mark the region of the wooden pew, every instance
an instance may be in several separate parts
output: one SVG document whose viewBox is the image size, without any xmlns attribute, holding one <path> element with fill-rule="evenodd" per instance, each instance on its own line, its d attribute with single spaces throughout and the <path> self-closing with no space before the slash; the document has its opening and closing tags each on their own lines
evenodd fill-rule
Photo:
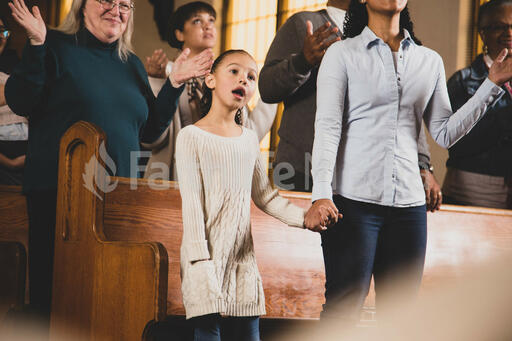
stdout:
<svg viewBox="0 0 512 341">
<path fill-rule="evenodd" d="M 21 310 L 24 304 L 26 293 L 25 287 L 27 267 L 27 254 L 26 256 L 28 233 L 28 218 L 26 208 L 26 202 L 24 197 L 21 193 L 21 188 L 17 186 L 2 186 L 0 190 L 0 300 L 0 321 L 4 318 L 6 314 L 10 309 Z"/>
<path fill-rule="evenodd" d="M 160 244 L 153 242 L 112 242 L 107 240 L 104 233 L 104 196 L 99 186 L 102 182 L 92 184 L 88 191 L 84 185 L 84 177 L 88 169 L 93 177 L 104 167 L 104 162 L 93 162 L 100 159 L 100 145 L 105 142 L 105 135 L 94 125 L 80 121 L 66 132 L 61 139 L 59 162 L 59 182 L 58 186 L 52 307 L 50 333 L 50 338 L 96 340 L 139 340 L 148 322 L 162 320 L 166 315 L 167 272 L 168 268 L 166 249 Z"/>
<path fill-rule="evenodd" d="M 25 247 L 19 242 L 4 242 L 0 242 L 0 277 L 2 278 L 0 281 L 0 321 L 4 318 L 10 310 L 19 311 L 24 307 L 25 287 L 26 263 L 27 261 Z"/>
<path fill-rule="evenodd" d="M 61 145 L 56 244 L 52 330 L 70 333 L 79 329 L 91 339 L 102 336 L 104 340 L 135 340 L 154 323 L 165 319 L 166 315 L 184 315 L 180 289 L 179 264 L 179 249 L 181 241 L 181 202 L 176 184 L 169 182 L 156 182 L 112 177 L 112 182 L 117 184 L 114 190 L 103 193 L 95 182 L 93 188 L 98 196 L 85 188 L 82 176 L 86 165 L 93 168 L 93 175 L 103 164 L 98 151 L 104 136 L 92 124 L 80 123 L 70 129 L 63 139 Z M 282 319 L 313 320 L 318 319 L 323 301 L 324 282 L 323 263 L 319 235 L 308 231 L 288 227 L 265 214 L 253 206 L 251 215 L 256 254 L 266 296 L 267 318 Z M 503 251 L 512 249 L 512 211 L 444 206 L 440 212 L 428 215 L 428 242 L 425 272 L 422 290 L 434 288 L 439 281 L 464 275 L 464 266 L 487 260 Z M 0 228 L 0 240 L 16 240 L 26 244 L 26 224 Z M 284 196 L 302 207 L 309 207 L 310 195 L 283 192 Z M 0 186 L 0 198 L 10 197 L 21 203 L 21 194 Z M 1 221 L 10 213 L 0 206 Z M 370 307 L 373 303 L 372 293 L 366 302 Z M 100 163 L 89 163 L 93 155 Z M 168 188 L 163 190 L 156 185 Z"/>
</svg>

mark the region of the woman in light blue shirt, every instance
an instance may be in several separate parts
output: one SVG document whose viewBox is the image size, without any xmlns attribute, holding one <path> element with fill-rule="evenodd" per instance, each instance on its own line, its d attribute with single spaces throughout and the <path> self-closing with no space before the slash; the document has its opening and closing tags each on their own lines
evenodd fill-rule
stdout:
<svg viewBox="0 0 512 341">
<path fill-rule="evenodd" d="M 452 146 L 474 126 L 484 114 L 505 92 L 499 86 L 512 77 L 512 58 L 506 59 L 506 51 L 503 52 L 474 96 L 455 113 L 452 112 L 447 90 L 443 62 L 437 53 L 421 45 L 414 35 L 406 0 L 352 0 L 348 11 L 344 29 L 344 40 L 331 45 L 324 56 L 318 75 L 317 107 L 313 153 L 313 205 L 309 215 L 337 216 L 338 210 L 345 216 L 321 235 L 326 271 L 326 302 L 322 317 L 334 316 L 352 322 L 358 321 L 360 309 L 368 292 L 371 276 L 375 278 L 378 310 L 386 307 L 386 286 L 390 277 L 402 269 L 408 270 L 402 293 L 415 296 L 421 282 L 426 248 L 426 220 L 425 197 L 418 167 L 417 144 L 422 119 L 437 143 L 446 148 Z"/>
</svg>

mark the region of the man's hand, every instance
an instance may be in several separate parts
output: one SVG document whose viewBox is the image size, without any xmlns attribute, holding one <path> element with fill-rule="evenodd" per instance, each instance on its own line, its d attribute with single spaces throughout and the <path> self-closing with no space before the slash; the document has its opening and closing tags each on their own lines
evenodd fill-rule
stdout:
<svg viewBox="0 0 512 341">
<path fill-rule="evenodd" d="M 158 49 L 153 52 L 152 57 L 146 57 L 146 61 L 145 65 L 148 76 L 159 78 L 167 78 L 166 71 L 166 67 L 169 61 L 165 53 L 162 49 Z"/>
<path fill-rule="evenodd" d="M 332 201 L 328 199 L 320 199 L 315 201 L 311 207 L 306 214 L 304 220 L 304 226 L 308 229 L 312 231 L 319 232 L 327 230 L 327 226 L 337 223 L 338 219 L 342 219 L 342 214 L 338 212 L 338 210 Z"/>
<path fill-rule="evenodd" d="M 424 187 L 426 199 L 427 210 L 433 212 L 440 209 L 442 202 L 442 194 L 440 186 L 433 175 L 429 170 L 425 170 L 421 169 L 420 172 Z"/>
<path fill-rule="evenodd" d="M 313 32 L 313 27 L 312 22 L 308 20 L 306 23 L 307 27 L 307 33 L 304 42 L 303 53 L 306 60 L 311 66 L 315 66 L 319 65 L 324 55 L 326 50 L 329 46 L 335 42 L 340 40 L 339 36 L 331 40 L 327 40 L 328 37 L 338 32 L 338 28 L 331 28 L 331 23 L 329 22 L 326 23 Z"/>
</svg>

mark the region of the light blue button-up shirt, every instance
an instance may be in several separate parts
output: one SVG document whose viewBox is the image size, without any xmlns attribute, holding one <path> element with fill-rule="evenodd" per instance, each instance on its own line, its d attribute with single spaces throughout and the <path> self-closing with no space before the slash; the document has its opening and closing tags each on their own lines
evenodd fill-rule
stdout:
<svg viewBox="0 0 512 341">
<path fill-rule="evenodd" d="M 388 206 L 403 207 L 423 205 L 426 201 L 418 166 L 418 151 L 417 144 L 422 119 L 426 121 L 426 126 L 437 143 L 447 149 L 472 129 L 489 107 L 503 95 L 504 91 L 487 78 L 472 98 L 454 114 L 452 111 L 446 86 L 445 72 L 442 58 L 434 51 L 425 47 L 416 45 L 406 29 L 398 53 L 396 70 L 391 48 L 366 27 L 359 36 L 335 43 L 327 50 L 320 67 L 317 82 L 317 106 L 312 163 L 313 187 L 312 200 L 331 199 L 334 192 L 350 199 Z"/>
</svg>

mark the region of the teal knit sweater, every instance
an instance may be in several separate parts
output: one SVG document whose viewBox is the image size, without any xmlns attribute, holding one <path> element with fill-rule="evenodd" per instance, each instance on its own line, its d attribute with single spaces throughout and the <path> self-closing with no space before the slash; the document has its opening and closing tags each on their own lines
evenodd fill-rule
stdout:
<svg viewBox="0 0 512 341">
<path fill-rule="evenodd" d="M 131 54 L 125 63 L 117 55 L 117 43 L 105 44 L 96 39 L 86 28 L 73 35 L 69 35 L 56 31 L 49 31 L 44 45 L 38 46 L 27 45 L 21 61 L 14 70 L 6 85 L 5 92 L 7 103 L 15 113 L 29 118 L 29 141 L 24 180 L 24 191 L 55 189 L 57 185 L 58 155 L 60 138 L 69 127 L 78 121 L 83 120 L 97 124 L 107 135 L 107 152 L 114 162 L 117 176 L 130 177 L 137 173 L 130 169 L 131 152 L 139 151 L 139 142 L 154 142 L 165 130 L 173 117 L 182 88 L 176 89 L 167 81 L 156 99 L 151 92 L 145 70 L 141 62 L 135 55 Z"/>
</svg>

